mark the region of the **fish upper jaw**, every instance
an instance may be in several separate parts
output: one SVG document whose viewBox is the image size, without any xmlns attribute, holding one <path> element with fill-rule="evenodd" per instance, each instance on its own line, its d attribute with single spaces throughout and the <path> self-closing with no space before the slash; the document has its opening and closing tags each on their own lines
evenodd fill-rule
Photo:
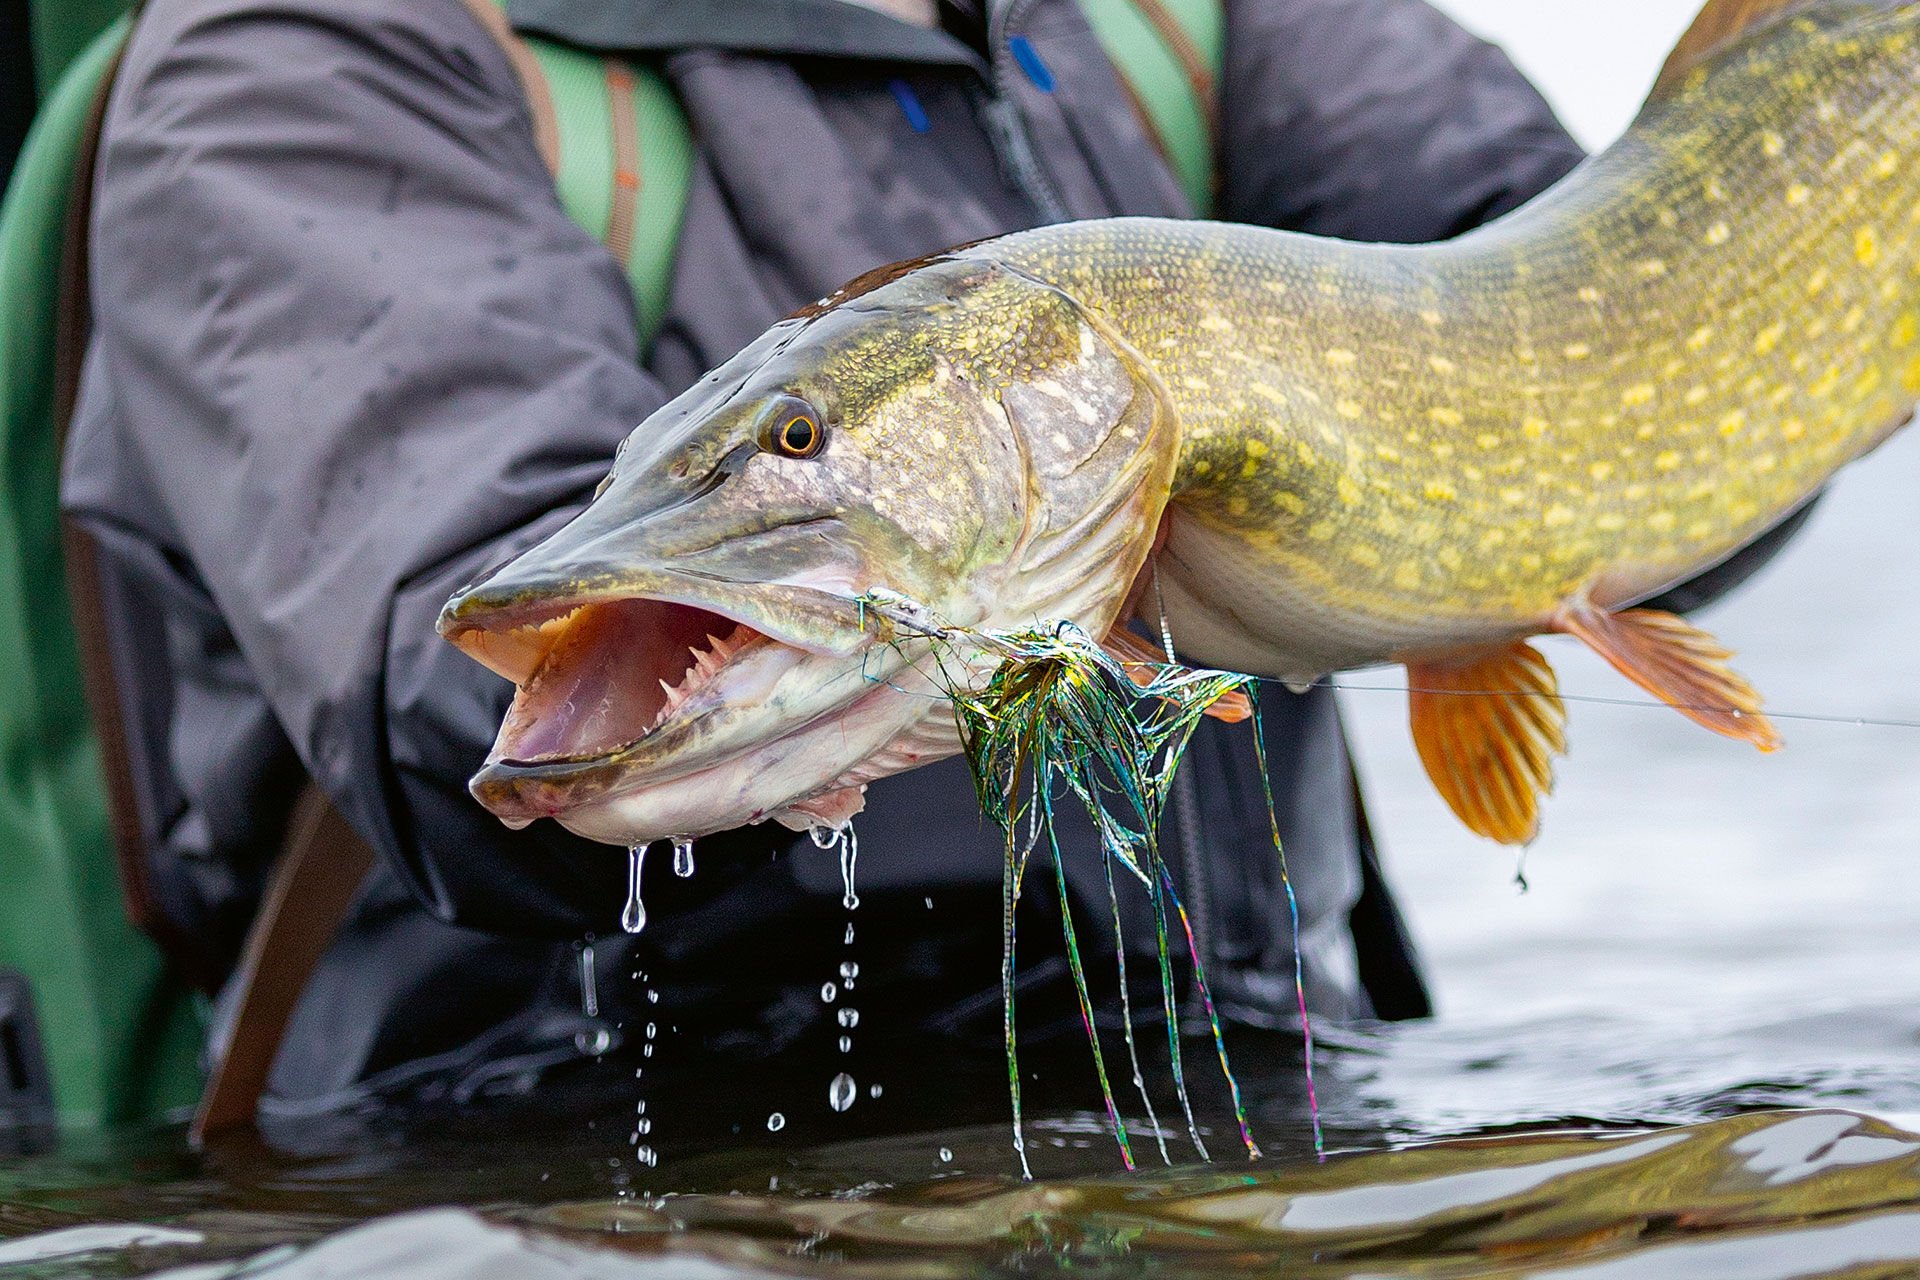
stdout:
<svg viewBox="0 0 1920 1280">
<path fill-rule="evenodd" d="M 522 571 L 517 561 L 451 597 L 436 623 L 441 635 L 496 673 L 523 684 L 551 648 L 558 626 L 579 609 L 627 600 L 652 600 L 703 611 L 783 644 L 813 653 L 847 655 L 858 653 L 871 642 L 852 585 L 825 581 L 740 583 L 694 570 L 607 564 L 570 566 L 556 572 Z"/>
</svg>

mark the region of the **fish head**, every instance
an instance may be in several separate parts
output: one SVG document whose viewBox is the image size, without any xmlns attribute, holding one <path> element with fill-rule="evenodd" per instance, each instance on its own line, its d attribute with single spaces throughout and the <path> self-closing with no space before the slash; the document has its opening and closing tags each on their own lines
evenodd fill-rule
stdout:
<svg viewBox="0 0 1920 1280">
<path fill-rule="evenodd" d="M 1152 543 L 1175 460 L 1167 395 L 1145 363 L 1102 322 L 1058 289 L 989 260 L 948 256 L 859 283 L 778 326 L 645 421 L 626 439 L 597 495 L 575 519 L 448 601 L 438 625 L 447 638 L 519 688 L 471 793 L 511 826 L 551 816 L 578 833 L 615 844 L 704 834 L 774 817 L 791 826 L 841 826 L 858 808 L 865 781 L 955 752 L 959 737 L 931 670 L 938 656 L 918 626 L 988 630 L 1068 617 L 1098 634 L 1111 625 Z"/>
</svg>

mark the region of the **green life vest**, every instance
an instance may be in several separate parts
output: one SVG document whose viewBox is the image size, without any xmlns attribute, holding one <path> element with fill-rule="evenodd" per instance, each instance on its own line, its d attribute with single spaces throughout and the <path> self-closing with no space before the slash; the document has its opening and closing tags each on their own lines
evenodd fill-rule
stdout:
<svg viewBox="0 0 1920 1280">
<path fill-rule="evenodd" d="M 549 155 L 562 205 L 578 224 L 613 247 L 627 269 L 645 346 L 665 312 L 694 150 L 686 119 L 665 79 L 653 68 L 542 39 L 524 39 L 535 66 L 518 65 L 539 127 L 557 132 L 557 156 Z M 1223 0 L 1078 0 L 1088 23 L 1119 72 L 1148 130 L 1199 216 L 1213 210 L 1218 79 L 1224 56 Z M 624 188 L 637 181 L 637 206 L 630 227 L 614 216 Z M 630 132 L 623 117 L 629 110 L 635 119 Z"/>
<path fill-rule="evenodd" d="M 73 0 L 33 6 L 42 104 L 0 206 L 0 668 L 10 676 L 0 706 L 0 967 L 24 974 L 33 993 L 62 1125 L 85 1127 L 152 1119 L 191 1105 L 197 1094 L 205 1009 L 124 913 L 100 746 L 87 705 L 69 602 L 58 505 L 59 447 L 54 361 L 74 178 L 90 169 L 87 128 L 130 27 L 120 0 Z M 694 154 L 688 123 L 667 83 L 654 68 L 529 38 L 515 60 L 544 138 L 560 201 L 579 226 L 608 242 L 626 267 L 645 344 L 664 315 Z M 1212 91 L 1223 52 L 1221 0 L 1081 0 L 1083 9 L 1197 211 L 1211 210 L 1215 108 Z"/>
</svg>

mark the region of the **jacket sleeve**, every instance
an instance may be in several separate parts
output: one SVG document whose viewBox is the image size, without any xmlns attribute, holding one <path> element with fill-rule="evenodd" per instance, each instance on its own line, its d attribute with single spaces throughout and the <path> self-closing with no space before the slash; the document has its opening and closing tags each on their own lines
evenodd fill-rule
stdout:
<svg viewBox="0 0 1920 1280">
<path fill-rule="evenodd" d="M 504 932 L 571 931 L 617 910 L 618 858 L 556 830 L 508 833 L 466 796 L 463 783 L 485 753 L 510 688 L 434 636 L 434 614 L 449 592 L 583 504 L 622 437 L 665 398 L 637 363 L 633 307 L 619 266 L 563 214 L 534 144 L 520 89 L 504 54 L 455 0 L 287 0 L 271 5 L 182 0 L 149 8 L 115 89 L 98 169 L 92 268 L 96 321 L 86 401 L 112 408 L 76 422 L 67 500 L 89 518 L 142 529 L 203 585 L 296 752 L 351 819 L 441 917 Z M 112 459 L 110 481 L 84 464 L 89 450 Z"/>
<path fill-rule="evenodd" d="M 1416 242 L 1447 238 L 1518 205 L 1557 181 L 1584 157 L 1541 96 L 1499 49 L 1472 36 L 1422 0 L 1226 0 L 1226 58 L 1221 89 L 1222 217 L 1361 241 Z"/>
</svg>

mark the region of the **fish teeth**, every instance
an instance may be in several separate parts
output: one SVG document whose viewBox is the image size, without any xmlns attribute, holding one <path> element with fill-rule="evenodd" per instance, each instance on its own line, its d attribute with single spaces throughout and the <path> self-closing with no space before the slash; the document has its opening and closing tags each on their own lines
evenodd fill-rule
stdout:
<svg viewBox="0 0 1920 1280">
<path fill-rule="evenodd" d="M 736 625 L 734 632 L 724 639 L 709 634 L 705 638 L 709 647 L 705 650 L 689 647 L 690 665 L 684 670 L 678 682 L 670 683 L 665 679 L 657 680 L 666 699 L 655 720 L 656 725 L 664 721 L 686 701 L 694 688 L 712 677 L 728 659 L 744 645 L 745 641 L 733 639 L 745 629 Z"/>
</svg>

